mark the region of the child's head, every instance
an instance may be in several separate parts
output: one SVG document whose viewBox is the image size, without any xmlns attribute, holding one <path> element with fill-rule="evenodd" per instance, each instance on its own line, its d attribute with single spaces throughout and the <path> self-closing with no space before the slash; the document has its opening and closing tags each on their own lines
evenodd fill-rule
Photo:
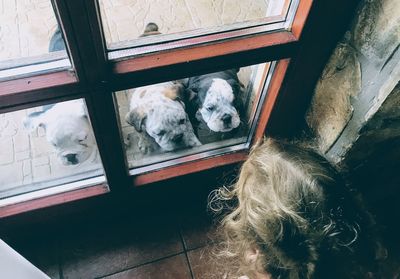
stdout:
<svg viewBox="0 0 400 279">
<path fill-rule="evenodd" d="M 308 148 L 282 143 L 269 139 L 255 147 L 242 167 L 237 182 L 231 190 L 224 188 L 217 192 L 216 200 L 232 200 L 236 202 L 233 209 L 223 220 L 222 224 L 225 240 L 224 255 L 237 261 L 240 272 L 254 278 L 259 274 L 269 274 L 274 278 L 333 278 L 321 271 L 321 266 L 325 265 L 325 260 L 339 263 L 341 255 L 351 254 L 352 249 L 358 248 L 360 226 L 363 221 L 355 206 L 354 201 L 336 170 L 320 155 Z"/>
</svg>

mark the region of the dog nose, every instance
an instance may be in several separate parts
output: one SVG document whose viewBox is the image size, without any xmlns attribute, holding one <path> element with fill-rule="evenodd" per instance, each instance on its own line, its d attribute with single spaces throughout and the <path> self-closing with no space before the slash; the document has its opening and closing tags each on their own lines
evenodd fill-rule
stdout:
<svg viewBox="0 0 400 279">
<path fill-rule="evenodd" d="M 64 156 L 67 160 L 67 161 L 71 163 L 72 164 L 76 164 L 78 163 L 77 156 L 76 158 L 77 154 L 67 154 Z"/>
<path fill-rule="evenodd" d="M 225 124 L 229 124 L 231 122 L 232 116 L 229 114 L 224 114 L 222 118 L 222 119 L 224 123 Z"/>
<path fill-rule="evenodd" d="M 179 135 L 175 135 L 173 138 L 173 141 L 177 143 L 178 142 L 180 142 L 183 138 L 183 134 L 177 134 Z"/>
</svg>

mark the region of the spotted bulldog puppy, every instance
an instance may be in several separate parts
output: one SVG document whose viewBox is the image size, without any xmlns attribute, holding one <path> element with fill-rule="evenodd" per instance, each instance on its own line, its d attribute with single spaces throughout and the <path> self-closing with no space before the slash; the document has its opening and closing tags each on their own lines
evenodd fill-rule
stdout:
<svg viewBox="0 0 400 279">
<path fill-rule="evenodd" d="M 97 152 L 95 140 L 89 121 L 83 100 L 74 100 L 51 105 L 44 106 L 42 111 L 30 113 L 23 121 L 25 128 L 31 132 L 40 127 L 44 129 L 47 141 L 53 146 L 61 163 L 65 165 L 76 165 L 85 161 Z"/>
<path fill-rule="evenodd" d="M 190 94 L 189 100 L 190 104 L 190 117 L 199 121 L 204 121 L 210 130 L 216 132 L 229 132 L 238 127 L 241 121 L 239 115 L 239 111 L 241 108 L 241 104 L 239 95 L 242 91 L 240 82 L 237 75 L 238 69 L 231 69 L 229 70 L 192 77 L 187 80 L 187 87 Z"/>
<path fill-rule="evenodd" d="M 162 151 L 172 151 L 202 145 L 195 135 L 189 118 L 185 110 L 185 106 L 183 101 L 184 95 L 184 86 L 179 81 L 162 83 L 136 88 L 131 93 L 129 111 L 125 117 L 126 121 L 136 129 L 139 133 L 145 133 L 141 140 L 149 138 L 155 141 Z M 143 151 L 141 142 L 139 142 L 139 148 Z"/>
<path fill-rule="evenodd" d="M 133 126 L 140 135 L 138 144 L 140 150 L 143 154 L 160 152 L 167 152 L 202 145 L 194 133 L 193 128 L 185 109 L 184 99 L 186 95 L 184 94 L 185 89 L 181 81 L 172 81 L 136 88 L 129 92 L 130 96 L 130 100 L 129 111 L 125 118 L 126 122 Z M 144 32 L 140 37 L 150 36 L 160 34 L 157 24 L 153 23 L 148 23 L 145 28 Z"/>
</svg>

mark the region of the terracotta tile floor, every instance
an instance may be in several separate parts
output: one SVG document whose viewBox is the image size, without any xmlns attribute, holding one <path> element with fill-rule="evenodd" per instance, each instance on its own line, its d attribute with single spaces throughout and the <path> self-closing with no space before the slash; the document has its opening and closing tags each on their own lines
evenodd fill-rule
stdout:
<svg viewBox="0 0 400 279">
<path fill-rule="evenodd" d="M 215 238 L 215 227 L 212 223 L 210 216 L 197 210 L 190 210 L 183 213 L 175 213 L 151 214 L 141 220 L 127 215 L 121 218 L 107 217 L 92 223 L 66 224 L 59 228 L 43 232 L 39 228 L 37 232 L 21 233 L 7 237 L 5 241 L 16 250 L 52 278 L 61 279 L 71 279 L 80 278 L 84 279 L 97 278 L 119 279 L 132 278 L 166 279 L 171 278 L 183 279 L 196 278 L 208 278 L 205 274 L 211 270 L 209 264 L 210 249 Z"/>
<path fill-rule="evenodd" d="M 184 187 L 190 181 L 184 177 L 165 183 L 157 191 L 152 187 L 143 189 L 140 196 L 131 197 L 107 207 L 105 203 L 99 203 L 91 209 L 80 210 L 78 217 L 57 219 L 54 215 L 52 219 L 63 220 L 56 224 L 45 222 L 33 225 L 29 223 L 22 229 L 3 226 L 0 221 L 0 237 L 17 251 L 52 278 L 58 279 L 93 278 L 122 279 L 133 278 L 144 279 L 199 279 L 224 278 L 224 270 L 230 270 L 229 263 L 222 263 L 213 256 L 213 249 L 219 242 L 216 232 L 215 220 L 206 211 L 205 202 L 211 188 L 204 189 L 192 183 L 193 188 Z M 400 227 L 393 221 L 400 218 L 397 208 L 398 203 L 394 196 L 382 209 L 387 220 L 378 219 L 387 226 L 383 238 L 389 251 L 388 260 L 382 271 L 381 279 L 400 279 L 400 251 L 398 238 Z M 209 170 L 206 180 L 194 175 L 193 180 L 205 185 L 215 185 L 216 172 Z M 230 172 L 226 172 L 223 181 L 230 181 Z M 172 187 L 172 184 L 184 186 Z M 113 208 L 114 212 L 110 212 L 109 207 Z"/>
</svg>

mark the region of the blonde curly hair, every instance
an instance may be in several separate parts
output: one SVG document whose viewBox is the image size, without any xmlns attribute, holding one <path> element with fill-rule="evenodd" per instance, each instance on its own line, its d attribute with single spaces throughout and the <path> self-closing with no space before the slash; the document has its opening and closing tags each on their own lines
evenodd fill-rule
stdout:
<svg viewBox="0 0 400 279">
<path fill-rule="evenodd" d="M 368 233 L 360 234 L 362 228 L 370 227 L 370 216 L 363 211 L 337 171 L 321 156 L 310 148 L 267 139 L 252 148 L 248 158 L 242 167 L 237 181 L 232 188 L 224 187 L 215 191 L 211 196 L 209 206 L 215 211 L 222 211 L 230 206 L 230 212 L 222 219 L 223 247 L 218 254 L 238 269 L 233 273 L 240 275 L 246 274 L 252 278 L 258 278 L 257 274 L 268 274 L 273 278 L 288 278 L 292 279 L 309 278 L 369 278 L 361 267 L 360 262 L 374 260 L 375 254 L 368 241 L 370 237 Z"/>
</svg>

